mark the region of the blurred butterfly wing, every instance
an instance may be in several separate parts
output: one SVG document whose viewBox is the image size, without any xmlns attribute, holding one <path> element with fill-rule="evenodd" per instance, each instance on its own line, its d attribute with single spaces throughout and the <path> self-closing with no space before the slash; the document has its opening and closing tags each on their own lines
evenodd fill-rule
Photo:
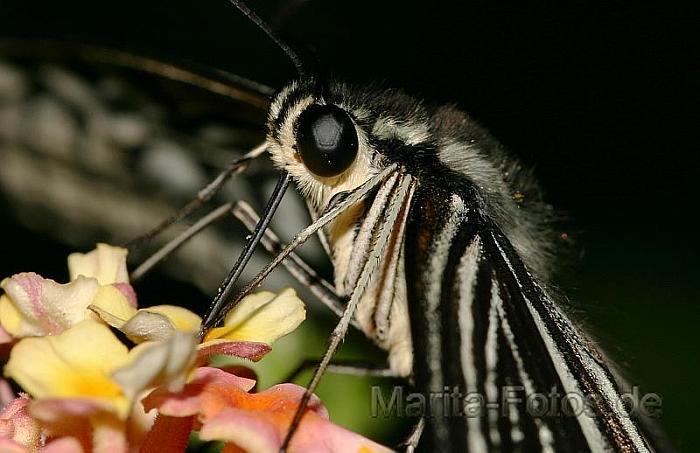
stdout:
<svg viewBox="0 0 700 453">
<path fill-rule="evenodd" d="M 0 41 L 0 185 L 7 210 L 24 225 L 43 231 L 79 249 L 91 248 L 97 240 L 121 244 L 146 232 L 195 196 L 198 190 L 232 160 L 264 140 L 264 124 L 270 88 L 227 74 L 203 74 L 125 53 L 87 47 L 38 42 Z M 238 252 L 246 233 L 232 220 L 206 230 L 165 263 L 168 269 L 183 279 L 196 282 L 205 292 L 213 292 Z M 257 207 L 263 203 L 266 190 L 274 185 L 275 173 L 264 156 L 242 175 L 236 176 L 210 204 L 211 208 L 227 201 L 245 199 Z M 308 222 L 302 200 L 296 199 L 284 214 L 283 235 Z M 153 247 L 172 237 L 182 226 L 157 239 Z"/>
</svg>

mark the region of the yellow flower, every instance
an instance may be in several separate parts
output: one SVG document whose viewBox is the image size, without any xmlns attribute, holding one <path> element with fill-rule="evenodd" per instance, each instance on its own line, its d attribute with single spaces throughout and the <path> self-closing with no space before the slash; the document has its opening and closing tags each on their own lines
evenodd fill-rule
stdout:
<svg viewBox="0 0 700 453">
<path fill-rule="evenodd" d="M 5 368 L 5 375 L 17 381 L 23 389 L 37 399 L 48 398 L 86 398 L 100 401 L 116 408 L 121 414 L 128 408 L 128 402 L 118 384 L 112 379 L 111 374 L 127 361 L 128 349 L 112 333 L 107 326 L 91 320 L 85 320 L 59 335 L 22 339 L 12 349 L 10 359 Z"/>
<path fill-rule="evenodd" d="M 293 331 L 305 318 L 305 307 L 292 288 L 288 288 L 277 294 L 266 291 L 255 293 L 243 299 L 225 318 L 223 327 L 209 330 L 200 348 L 218 342 L 258 342 L 270 345 L 279 338 Z M 123 332 L 131 340 L 137 343 L 166 339 L 176 331 L 187 332 L 197 332 L 201 323 L 201 318 L 192 312 L 181 307 L 167 305 L 155 306 L 137 310 L 129 306 L 125 298 L 116 291 L 103 291 L 89 308 L 95 312 L 103 321 Z"/>
<path fill-rule="evenodd" d="M 82 276 L 67 284 L 60 284 L 52 280 L 44 278 L 34 273 L 21 273 L 5 279 L 0 284 L 6 293 L 0 298 L 0 323 L 7 332 L 14 337 L 35 336 L 57 334 L 85 319 L 88 313 L 87 308 L 99 290 L 99 284 L 95 279 L 87 278 Z"/>
<path fill-rule="evenodd" d="M 126 264 L 127 250 L 123 248 L 111 246 L 103 243 L 98 243 L 95 249 L 85 254 L 79 253 L 74 253 L 68 256 L 68 265 L 71 282 L 80 276 L 80 275 L 97 279 L 100 285 L 108 285 L 116 283 L 128 283 L 129 279 Z"/>
<path fill-rule="evenodd" d="M 135 294 L 128 282 L 128 274 L 126 270 L 126 260 L 127 250 L 99 243 L 96 249 L 86 254 L 73 254 L 68 257 L 68 263 L 71 279 L 69 283 L 61 284 L 34 273 L 21 273 L 5 279 L 0 284 L 5 293 L 0 298 L 0 326 L 8 333 L 16 338 L 58 334 L 89 317 L 94 317 L 87 308 L 96 298 L 105 299 L 102 303 L 107 304 L 109 299 L 122 298 L 132 307 L 136 306 Z"/>
<path fill-rule="evenodd" d="M 184 308 L 170 305 L 154 306 L 137 310 L 128 304 L 126 298 L 117 291 L 110 291 L 99 295 L 89 307 L 98 317 L 111 326 L 119 330 L 135 343 L 140 343 L 148 341 L 161 341 L 167 339 L 176 332 L 183 332 L 196 333 L 201 323 L 201 317 Z"/>
<path fill-rule="evenodd" d="M 12 349 L 9 361 L 5 367 L 6 376 L 13 378 L 21 387 L 36 399 L 89 400 L 106 410 L 115 413 L 121 418 L 126 417 L 137 394 L 150 387 L 163 383 L 173 383 L 174 388 L 184 385 L 187 376 L 194 364 L 196 339 L 194 335 L 181 333 L 173 336 L 167 342 L 146 343 L 129 351 L 104 324 L 91 320 L 85 320 L 59 335 L 22 339 Z"/>
<path fill-rule="evenodd" d="M 216 340 L 241 341 L 251 341 L 271 344 L 279 338 L 290 333 L 297 328 L 305 318 L 305 308 L 303 303 L 298 297 L 293 289 L 288 288 L 277 294 L 267 291 L 263 291 L 247 296 L 232 310 L 226 316 L 222 327 L 211 329 L 205 337 L 205 342 Z"/>
</svg>

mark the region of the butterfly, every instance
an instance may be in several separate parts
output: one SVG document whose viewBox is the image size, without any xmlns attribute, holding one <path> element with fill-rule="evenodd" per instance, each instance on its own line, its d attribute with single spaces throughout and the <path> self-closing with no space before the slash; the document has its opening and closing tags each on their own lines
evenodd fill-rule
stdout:
<svg viewBox="0 0 700 453">
<path fill-rule="evenodd" d="M 450 445 L 456 450 L 514 449 L 532 445 L 542 449 L 612 448 L 644 451 L 649 445 L 636 425 L 613 402 L 617 396 L 616 381 L 600 356 L 560 310 L 545 286 L 545 254 L 538 238 L 539 216 L 519 207 L 514 189 L 529 187 L 517 178 L 518 165 L 508 161 L 499 145 L 461 111 L 448 107 L 429 110 L 419 100 L 395 91 L 372 91 L 331 84 L 320 86 L 303 78 L 274 95 L 269 112 L 267 148 L 277 166 L 292 176 L 280 180 L 281 189 L 294 179 L 310 206 L 315 228 L 304 230 L 303 239 L 320 230 L 335 266 L 335 285 L 331 292 L 346 302 L 355 321 L 366 334 L 389 351 L 390 368 L 399 375 L 410 376 L 425 395 L 444 395 L 446 388 L 501 399 L 505 384 L 522 385 L 525 395 L 537 395 L 554 387 L 563 392 L 593 397 L 596 416 L 533 418 L 524 404 L 515 404 L 500 416 L 428 418 L 424 440 L 436 448 Z M 241 80 L 226 80 L 221 89 L 239 85 L 237 92 L 226 92 L 239 108 L 262 107 L 269 90 Z M 185 81 L 215 92 L 218 86 L 202 79 Z M 148 68 L 144 60 L 132 60 L 131 67 Z"/>
</svg>

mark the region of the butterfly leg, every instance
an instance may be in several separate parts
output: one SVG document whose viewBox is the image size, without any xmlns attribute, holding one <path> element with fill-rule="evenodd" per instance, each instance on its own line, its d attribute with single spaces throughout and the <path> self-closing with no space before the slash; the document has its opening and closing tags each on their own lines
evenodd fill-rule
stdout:
<svg viewBox="0 0 700 453">
<path fill-rule="evenodd" d="M 388 175 L 396 170 L 396 164 L 394 164 L 350 191 L 345 193 L 343 197 L 327 208 L 321 216 L 310 225 L 297 233 L 294 237 L 253 279 L 249 281 L 241 291 L 217 312 L 216 316 L 210 316 L 209 322 L 205 321 L 200 329 L 202 335 L 209 329 L 223 320 L 228 312 L 232 309 L 247 295 L 256 289 L 273 270 L 292 254 L 295 249 L 304 243 L 320 229 L 340 215 L 350 206 L 365 198 L 371 191 L 385 180 Z M 343 316 L 349 319 L 343 320 L 343 324 L 354 324 L 349 316 L 347 308 L 343 308 Z M 354 305 L 350 313 L 354 312 Z M 359 301 L 354 301 L 355 306 Z M 353 303 L 352 298 L 349 303 Z"/>
<path fill-rule="evenodd" d="M 134 282 L 139 280 L 156 265 L 165 258 L 172 253 L 205 228 L 231 213 L 232 203 L 226 203 L 203 217 L 196 222 L 179 235 L 168 242 L 145 260 L 130 274 L 130 280 Z"/>
<path fill-rule="evenodd" d="M 340 319 L 329 340 L 329 345 L 302 399 L 282 445 L 281 451 L 285 451 L 299 423 L 312 395 L 346 333 L 349 325 L 353 323 L 353 316 L 358 303 L 372 275 L 379 265 L 379 258 L 385 250 L 407 194 L 412 186 L 412 178 L 408 175 L 403 175 L 398 190 L 398 195 L 388 208 L 383 220 L 379 233 L 361 273 L 356 288 L 347 304 L 343 307 Z M 327 208 L 323 215 L 295 236 L 292 241 L 281 250 L 245 287 L 233 301 L 208 324 L 204 324 L 200 329 L 202 333 L 222 319 L 231 308 L 246 295 L 255 289 L 276 266 L 282 263 L 293 254 L 294 249 L 305 242 L 308 238 L 347 209 L 351 205 L 361 200 L 373 189 L 385 180 L 388 175 L 396 170 L 396 165 L 392 165 L 348 193 L 338 201 Z M 229 209 L 228 205 L 221 207 L 222 211 Z M 213 215 L 212 220 L 220 217 Z"/>
<path fill-rule="evenodd" d="M 425 418 L 421 417 L 416 424 L 409 435 L 406 439 L 401 446 L 405 448 L 405 453 L 413 453 L 417 447 L 425 427 Z"/>
<path fill-rule="evenodd" d="M 345 301 L 337 294 L 333 285 L 319 275 L 295 253 L 291 253 L 288 258 L 281 263 L 294 278 L 307 288 L 325 305 L 339 317 L 342 315 L 345 305 Z M 239 201 L 232 210 L 233 215 L 248 229 L 252 231 L 255 227 L 260 217 L 249 204 L 243 201 Z M 276 234 L 269 229 L 265 233 L 261 242 L 268 252 L 275 255 L 281 252 L 284 248 Z M 359 329 L 359 327 L 353 319 L 352 325 Z"/>
<path fill-rule="evenodd" d="M 387 208 L 375 240 L 358 279 L 357 284 L 348 302 L 338 323 L 330 335 L 328 347 L 307 388 L 302 398 L 280 450 L 286 451 L 296 430 L 300 423 L 312 394 L 318 385 L 331 360 L 344 338 L 357 306 L 372 276 L 379 265 L 380 258 L 388 245 L 391 234 L 396 223 L 407 195 L 412 185 L 412 178 L 408 175 L 402 175 L 397 191 L 397 194 Z"/>
<path fill-rule="evenodd" d="M 171 216 L 165 219 L 146 233 L 128 242 L 125 246 L 130 249 L 149 241 L 173 224 L 186 217 L 202 206 L 214 196 L 233 175 L 243 172 L 247 168 L 251 161 L 263 154 L 266 149 L 266 144 L 262 143 L 241 157 L 234 160 L 211 181 L 203 188 L 198 192 L 196 197 Z"/>
<path fill-rule="evenodd" d="M 184 244 L 205 228 L 223 218 L 233 215 L 249 229 L 254 229 L 259 217 L 252 207 L 246 202 L 240 201 L 236 203 L 225 203 L 200 219 L 179 235 L 167 243 L 140 264 L 130 275 L 131 281 L 138 281 L 157 264 Z M 319 275 L 293 251 L 286 260 L 281 262 L 292 276 L 312 292 L 319 300 L 340 317 L 344 308 L 344 301 L 336 293 L 333 285 Z M 261 242 L 268 251 L 274 254 L 278 253 L 283 247 L 275 233 L 268 229 L 265 233 Z M 360 328 L 353 319 L 352 326 Z"/>
<path fill-rule="evenodd" d="M 326 370 L 328 372 L 345 375 L 361 377 L 374 377 L 397 378 L 404 378 L 389 368 L 387 364 L 381 364 L 379 365 L 366 362 L 354 361 L 336 361 L 329 364 Z M 284 379 L 284 382 L 292 382 L 307 370 L 314 369 L 319 366 L 320 361 L 316 359 L 306 359 Z"/>
</svg>

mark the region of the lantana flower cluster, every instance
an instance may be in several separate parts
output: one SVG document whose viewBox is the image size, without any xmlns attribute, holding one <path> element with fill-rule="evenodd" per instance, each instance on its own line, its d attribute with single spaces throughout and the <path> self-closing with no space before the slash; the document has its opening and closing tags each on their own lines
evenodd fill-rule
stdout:
<svg viewBox="0 0 700 453">
<path fill-rule="evenodd" d="M 210 356 L 221 354 L 258 362 L 270 351 L 275 340 L 293 331 L 305 318 L 305 306 L 291 288 L 278 293 L 260 292 L 247 297 L 227 315 L 222 327 L 211 329 L 201 342 L 197 334 L 202 318 L 183 307 L 161 304 L 139 309 L 136 292 L 130 284 L 126 264 L 126 250 L 102 244 L 87 254 L 74 253 L 68 257 L 70 281 L 64 285 L 31 272 L 13 275 L 0 283 L 4 293 L 0 298 L 0 349 L 4 357 L 4 378 L 0 382 L 0 452 L 184 452 L 194 430 L 202 440 L 222 441 L 226 452 L 276 452 L 280 448 L 305 389 L 289 382 L 255 393 L 255 381 L 239 368 L 223 369 L 209 366 Z M 382 452 L 390 450 L 330 422 L 328 412 L 314 395 L 290 446 L 289 451 L 338 452 Z"/>
</svg>

